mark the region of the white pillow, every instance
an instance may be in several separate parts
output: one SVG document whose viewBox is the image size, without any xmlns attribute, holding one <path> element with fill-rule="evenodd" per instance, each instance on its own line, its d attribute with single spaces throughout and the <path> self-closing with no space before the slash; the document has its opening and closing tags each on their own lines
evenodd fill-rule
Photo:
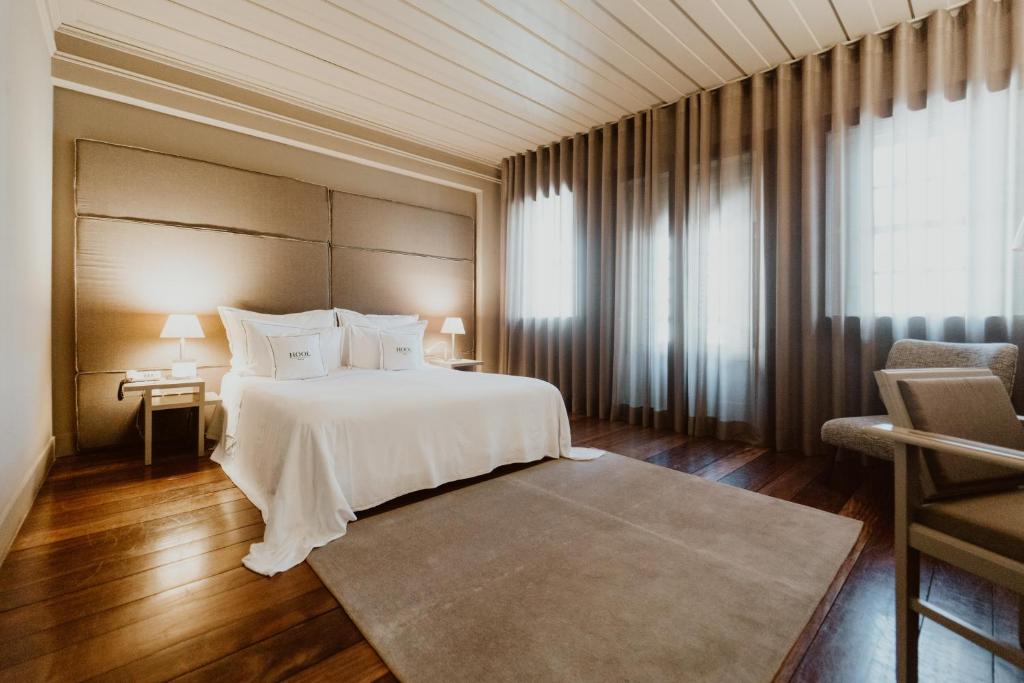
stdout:
<svg viewBox="0 0 1024 683">
<path fill-rule="evenodd" d="M 334 310 L 316 310 L 287 314 L 272 314 L 262 313 L 219 305 L 217 309 L 225 329 L 232 358 L 232 369 L 244 369 L 247 364 L 245 334 L 241 324 L 243 320 L 254 320 L 289 325 L 302 328 L 321 328 L 337 326 L 336 317 Z"/>
<path fill-rule="evenodd" d="M 365 326 L 374 326 L 382 329 L 402 325 L 412 324 L 419 320 L 418 314 L 364 314 L 346 309 L 335 308 L 340 326 L 345 326 L 351 324 L 357 324 Z"/>
<path fill-rule="evenodd" d="M 353 325 L 346 326 L 346 338 L 345 345 L 348 351 L 348 363 L 351 367 L 370 369 L 381 369 L 381 330 L 375 326 Z"/>
<path fill-rule="evenodd" d="M 320 339 L 320 334 L 307 334 L 301 335 L 266 337 L 273 359 L 273 376 L 275 380 L 294 380 L 316 378 L 325 376 L 327 372 L 321 352 Z"/>
<path fill-rule="evenodd" d="M 398 314 L 394 315 L 376 314 L 364 314 L 346 309 L 335 308 L 335 312 L 340 326 L 345 329 L 346 342 L 342 357 L 344 365 L 350 365 L 356 367 L 370 367 L 366 365 L 361 365 L 352 360 L 354 345 L 369 341 L 363 338 L 362 342 L 353 342 L 355 336 L 366 337 L 365 333 L 361 335 L 351 332 L 351 328 L 356 326 L 380 330 L 416 323 L 419 319 L 418 314 Z M 368 356 L 363 356 L 360 362 L 368 363 Z M 376 369 L 381 366 L 378 360 L 371 368 Z"/>
<path fill-rule="evenodd" d="M 242 325 L 245 335 L 245 365 L 240 368 L 244 374 L 260 376 L 273 376 L 273 363 L 271 351 L 267 341 L 269 336 L 292 336 L 315 333 L 321 334 L 321 351 L 327 372 L 341 368 L 343 337 L 341 328 L 331 327 L 311 329 L 252 320 L 243 320 Z"/>
<path fill-rule="evenodd" d="M 422 321 L 412 325 L 391 328 L 380 332 L 381 356 L 382 369 L 391 371 L 420 369 L 424 366 L 423 337 L 428 321 Z"/>
</svg>

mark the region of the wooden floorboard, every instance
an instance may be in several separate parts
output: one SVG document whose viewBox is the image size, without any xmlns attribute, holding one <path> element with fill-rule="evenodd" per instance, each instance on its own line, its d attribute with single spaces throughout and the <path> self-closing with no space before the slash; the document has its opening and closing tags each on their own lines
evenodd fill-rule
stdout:
<svg viewBox="0 0 1024 683">
<path fill-rule="evenodd" d="M 157 681 L 180 677 L 190 680 L 316 680 L 381 682 L 397 680 L 306 563 L 270 579 L 241 567 L 240 560 L 264 531 L 261 516 L 213 462 L 186 454 L 161 454 L 152 468 L 144 467 L 135 451 L 113 451 L 63 459 L 56 463 L 0 572 L 0 680 L 78 680 Z M 683 472 L 861 520 L 865 526 L 858 545 L 786 661 L 783 681 L 893 681 L 894 653 L 891 465 L 849 459 L 837 462 L 627 424 L 572 417 L 574 444 L 609 450 Z M 922 573 L 923 589 L 931 599 L 1003 639 L 1017 638 L 1017 597 L 939 562 L 926 561 Z M 931 623 L 921 631 L 922 681 L 1024 682 L 1024 672 Z M 470 484 L 456 482 L 434 491 L 414 494 L 362 514 L 368 516 Z"/>
</svg>

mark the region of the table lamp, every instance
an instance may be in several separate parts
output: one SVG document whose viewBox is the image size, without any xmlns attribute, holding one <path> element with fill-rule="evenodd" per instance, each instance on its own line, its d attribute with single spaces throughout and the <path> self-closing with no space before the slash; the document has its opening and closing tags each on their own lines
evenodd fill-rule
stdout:
<svg viewBox="0 0 1024 683">
<path fill-rule="evenodd" d="M 450 360 L 456 359 L 455 346 L 455 334 L 461 335 L 466 333 L 462 319 L 458 317 L 449 317 L 445 319 L 441 329 L 441 333 L 451 335 L 451 345 Z"/>
<path fill-rule="evenodd" d="M 184 359 L 185 338 L 204 338 L 205 336 L 197 316 L 190 314 L 172 314 L 169 315 L 160 335 L 163 338 L 179 338 L 179 360 L 172 362 L 172 378 L 180 379 L 197 377 L 197 361 Z"/>
</svg>

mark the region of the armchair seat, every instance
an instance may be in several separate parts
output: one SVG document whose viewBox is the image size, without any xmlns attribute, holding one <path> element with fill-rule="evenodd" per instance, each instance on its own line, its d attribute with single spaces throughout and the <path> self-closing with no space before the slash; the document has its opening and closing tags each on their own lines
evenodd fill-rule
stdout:
<svg viewBox="0 0 1024 683">
<path fill-rule="evenodd" d="M 926 504 L 918 509 L 916 517 L 917 522 L 1000 555 L 1024 563 L 1024 490 L 1011 491 L 937 502 Z"/>
<path fill-rule="evenodd" d="M 887 460 L 893 460 L 894 446 L 893 441 L 886 435 L 876 431 L 870 428 L 878 425 L 887 424 L 892 420 L 886 415 L 850 417 L 831 419 L 822 426 L 821 433 L 822 441 L 846 450 L 862 453 L 870 456 Z"/>
</svg>

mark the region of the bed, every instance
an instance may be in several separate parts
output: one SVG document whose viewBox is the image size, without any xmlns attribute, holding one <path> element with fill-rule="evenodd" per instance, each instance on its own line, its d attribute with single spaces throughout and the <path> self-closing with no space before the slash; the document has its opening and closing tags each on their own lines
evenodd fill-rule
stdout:
<svg viewBox="0 0 1024 683">
<path fill-rule="evenodd" d="M 223 378 L 221 390 L 224 413 L 223 436 L 212 457 L 262 513 L 266 526 L 263 541 L 253 545 L 242 562 L 253 571 L 270 576 L 302 562 L 311 550 L 344 535 L 348 523 L 356 519 L 356 513 L 411 492 L 483 474 L 501 465 L 559 457 L 590 459 L 601 454 L 589 449 L 571 449 L 567 415 L 561 395 L 551 384 L 530 378 L 456 371 L 428 366 L 420 369 L 397 372 L 348 368 L 338 369 L 321 378 L 289 382 L 231 372 Z"/>
</svg>

